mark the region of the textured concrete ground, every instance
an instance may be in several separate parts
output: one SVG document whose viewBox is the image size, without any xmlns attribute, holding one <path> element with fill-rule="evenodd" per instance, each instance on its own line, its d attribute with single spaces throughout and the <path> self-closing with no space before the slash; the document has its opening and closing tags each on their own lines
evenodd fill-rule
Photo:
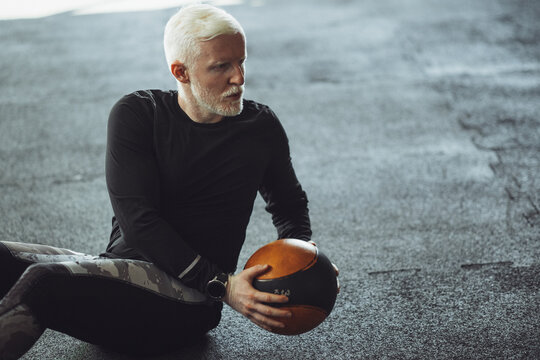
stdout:
<svg viewBox="0 0 540 360">
<path fill-rule="evenodd" d="M 288 132 L 297 173 L 310 197 L 315 242 L 341 269 L 342 290 L 333 313 L 319 328 L 302 336 L 286 337 L 266 333 L 227 308 L 221 325 L 201 342 L 159 359 L 463 359 L 540 359 L 540 49 L 540 3 L 532 0 L 412 1 L 276 0 L 250 1 L 226 8 L 242 22 L 248 35 L 247 96 L 273 106 Z M 0 91 L 0 239 L 64 246 L 92 254 L 102 251 L 106 243 L 112 214 L 105 189 L 103 168 L 106 120 L 110 107 L 124 93 L 143 88 L 171 88 L 175 86 L 165 67 L 161 45 L 162 28 L 174 9 L 155 11 L 77 16 L 66 13 L 39 19 L 0 21 Z M 23 359 L 129 359 L 49 330 Z M 269 218 L 258 199 L 240 260 L 239 268 L 256 248 L 276 237 Z"/>
</svg>

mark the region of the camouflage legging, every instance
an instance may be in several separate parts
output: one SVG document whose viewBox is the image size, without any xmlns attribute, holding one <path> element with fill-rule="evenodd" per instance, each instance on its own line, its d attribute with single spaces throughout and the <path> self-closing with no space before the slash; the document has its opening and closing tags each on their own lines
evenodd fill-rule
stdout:
<svg viewBox="0 0 540 360">
<path fill-rule="evenodd" d="M 88 342 L 113 348 L 118 351 L 136 353 L 157 353 L 164 352 L 202 335 L 219 324 L 221 305 L 209 302 L 203 294 L 184 285 L 152 264 L 144 261 L 97 257 L 49 246 L 10 242 L 0 242 L 0 303 L 0 359 L 16 359 L 29 349 L 37 340 L 46 328 L 54 329 Z"/>
</svg>

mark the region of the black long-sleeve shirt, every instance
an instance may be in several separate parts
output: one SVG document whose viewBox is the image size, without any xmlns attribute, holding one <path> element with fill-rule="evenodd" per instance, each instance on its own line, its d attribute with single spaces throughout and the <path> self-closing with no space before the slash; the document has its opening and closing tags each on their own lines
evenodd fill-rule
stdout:
<svg viewBox="0 0 540 360">
<path fill-rule="evenodd" d="M 176 91 L 147 90 L 135 92 L 124 97 L 115 104 L 109 116 L 106 164 L 107 185 L 114 213 L 113 228 L 106 256 L 148 260 L 191 286 L 203 290 L 207 281 L 220 271 L 231 272 L 235 270 L 256 195 L 258 190 L 266 202 L 279 238 L 295 238 L 310 240 L 311 233 L 306 196 L 294 172 L 291 162 L 287 137 L 277 117 L 267 106 L 244 99 L 244 109 L 239 116 L 223 118 L 219 123 L 203 124 L 192 121 L 178 105 Z"/>
</svg>

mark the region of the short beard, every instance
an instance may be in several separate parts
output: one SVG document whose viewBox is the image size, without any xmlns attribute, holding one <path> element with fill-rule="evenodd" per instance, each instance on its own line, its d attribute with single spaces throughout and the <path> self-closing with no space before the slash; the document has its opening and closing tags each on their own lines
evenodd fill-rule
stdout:
<svg viewBox="0 0 540 360">
<path fill-rule="evenodd" d="M 241 113 L 243 108 L 243 96 L 241 95 L 238 101 L 230 104 L 226 104 L 222 103 L 227 96 L 233 95 L 239 93 L 243 94 L 244 88 L 243 84 L 234 86 L 219 96 L 212 95 L 209 89 L 200 87 L 197 82 L 192 82 L 191 90 L 193 95 L 199 106 L 212 113 L 224 116 L 235 116 Z"/>
</svg>

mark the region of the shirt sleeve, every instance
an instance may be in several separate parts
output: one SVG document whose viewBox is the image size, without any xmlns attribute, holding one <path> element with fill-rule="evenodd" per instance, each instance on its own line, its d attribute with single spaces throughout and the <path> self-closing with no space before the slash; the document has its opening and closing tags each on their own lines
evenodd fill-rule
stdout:
<svg viewBox="0 0 540 360">
<path fill-rule="evenodd" d="M 151 115 L 145 112 L 145 107 L 137 108 L 124 99 L 117 103 L 111 111 L 108 124 L 106 162 L 106 181 L 112 207 L 120 227 L 126 245 L 134 249 L 146 259 L 182 281 L 187 285 L 203 291 L 207 282 L 220 271 L 216 265 L 212 264 L 195 252 L 163 218 L 160 213 L 160 187 L 158 166 L 153 149 L 152 119 L 145 119 Z"/>
<path fill-rule="evenodd" d="M 273 223 L 277 230 L 278 235 L 278 239 L 285 238 L 294 238 L 309 241 L 312 234 L 309 215 L 307 196 L 298 180 L 293 167 L 290 155 L 290 150 L 287 136 L 281 124 L 275 115 L 270 111 L 276 126 L 276 130 L 272 141 L 275 145 L 273 151 L 272 156 L 265 174 L 263 182 L 259 190 L 260 194 L 266 202 L 266 209 L 272 216 Z"/>
</svg>

